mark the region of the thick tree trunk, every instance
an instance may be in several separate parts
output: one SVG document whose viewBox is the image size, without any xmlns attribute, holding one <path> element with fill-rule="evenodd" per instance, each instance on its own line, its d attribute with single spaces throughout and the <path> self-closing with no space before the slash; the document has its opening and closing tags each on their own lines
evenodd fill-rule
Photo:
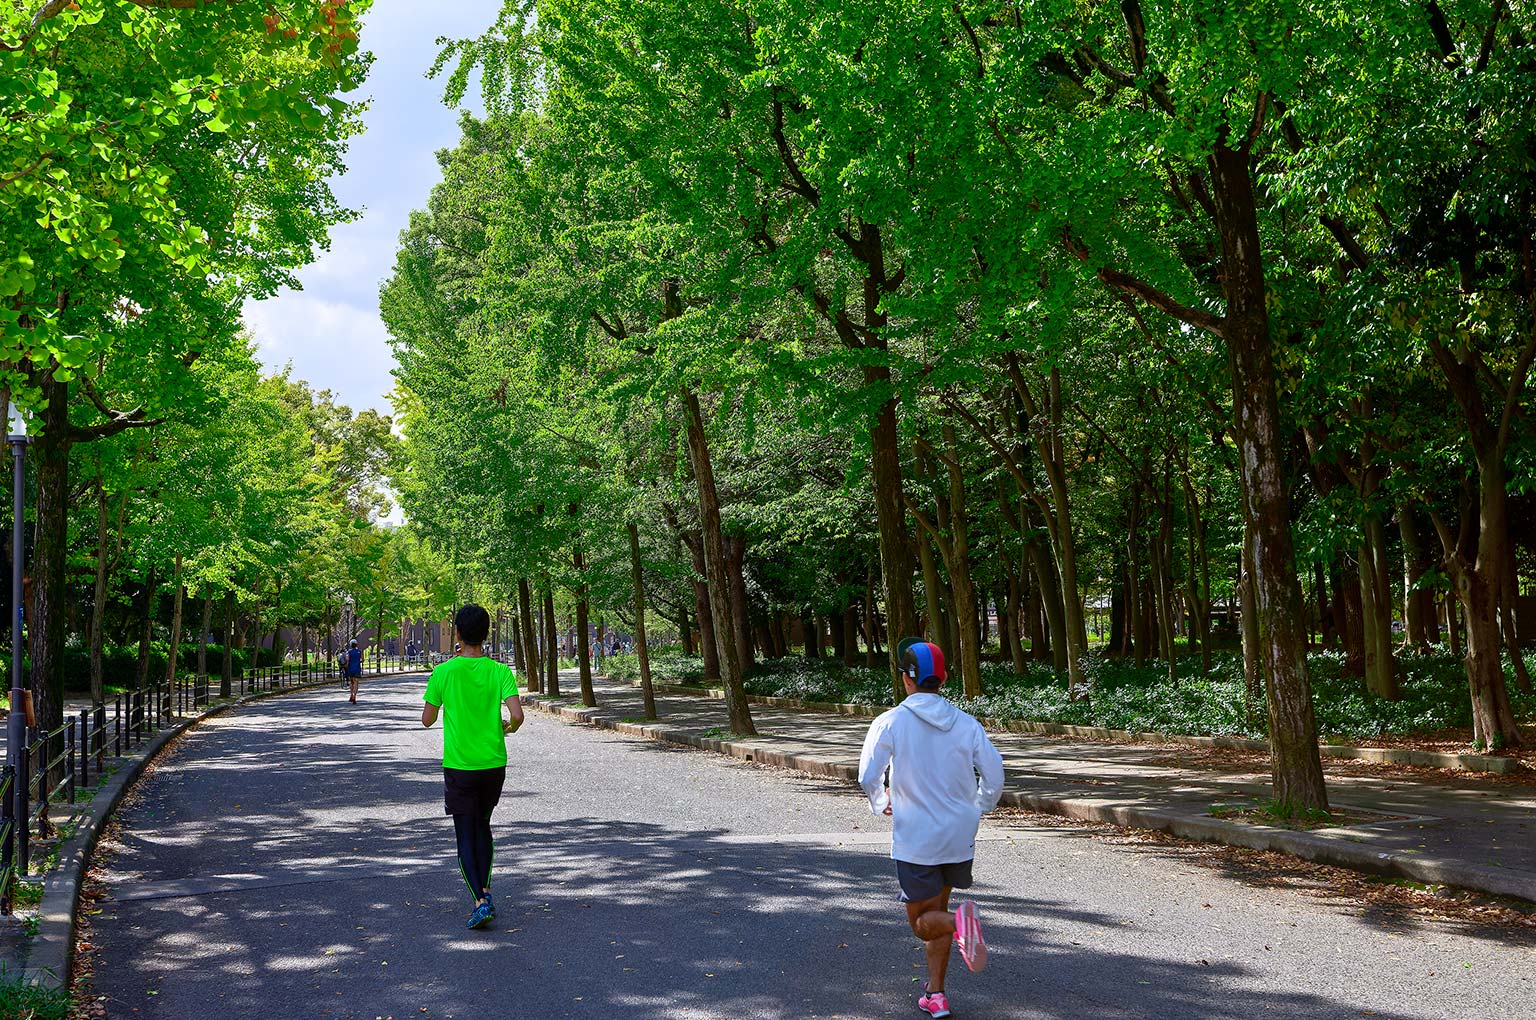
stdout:
<svg viewBox="0 0 1536 1020">
<path fill-rule="evenodd" d="M 30 685 L 38 728 L 45 732 L 58 728 L 63 718 L 64 694 L 63 655 L 67 626 L 66 570 L 68 553 L 69 474 L 68 397 L 67 386 L 49 379 L 40 384 L 48 406 L 40 413 L 41 428 L 32 445 L 32 458 L 35 464 L 37 492 L 33 558 L 35 579 L 32 590 L 32 612 L 28 628 L 32 661 Z"/>
<path fill-rule="evenodd" d="M 1328 810 L 1328 800 L 1321 763 L 1301 615 L 1301 590 L 1295 567 L 1276 381 L 1261 244 L 1248 154 L 1218 143 L 1209 161 L 1216 222 L 1221 235 L 1226 309 L 1222 330 L 1229 351 L 1236 427 L 1248 520 L 1252 522 L 1253 587 L 1259 624 L 1259 646 L 1265 670 L 1275 801 L 1285 810 Z"/>
<path fill-rule="evenodd" d="M 743 683 L 744 675 L 738 646 L 731 632 L 730 581 L 721 526 L 720 504 L 700 405 L 696 394 L 686 387 L 682 394 L 685 412 L 688 447 L 699 494 L 704 558 L 709 590 L 709 606 L 717 623 L 715 644 L 718 648 L 731 733 L 745 735 L 756 735 Z"/>
<path fill-rule="evenodd" d="M 95 582 L 89 642 L 90 646 L 90 682 L 92 703 L 98 705 L 103 703 L 104 695 L 102 655 L 103 651 L 107 569 L 108 503 L 103 481 L 99 478 L 96 485 L 97 507 L 97 540 L 95 562 Z"/>
<path fill-rule="evenodd" d="M 644 719 L 653 720 L 658 717 L 650 668 L 646 628 L 646 594 L 640 540 L 637 526 L 632 520 L 627 526 L 631 559 L 631 569 L 634 603 L 634 635 L 641 682 Z"/>
</svg>

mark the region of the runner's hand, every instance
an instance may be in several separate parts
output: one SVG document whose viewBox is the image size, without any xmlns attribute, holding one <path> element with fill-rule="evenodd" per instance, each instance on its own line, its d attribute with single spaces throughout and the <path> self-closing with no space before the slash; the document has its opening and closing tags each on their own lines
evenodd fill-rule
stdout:
<svg viewBox="0 0 1536 1020">
<path fill-rule="evenodd" d="M 889 803 L 885 808 L 883 812 L 884 816 L 892 816 L 892 807 Z"/>
<path fill-rule="evenodd" d="M 509 735 L 516 732 L 520 727 L 520 721 L 514 720 L 509 720 L 504 722 L 504 733 Z"/>
</svg>

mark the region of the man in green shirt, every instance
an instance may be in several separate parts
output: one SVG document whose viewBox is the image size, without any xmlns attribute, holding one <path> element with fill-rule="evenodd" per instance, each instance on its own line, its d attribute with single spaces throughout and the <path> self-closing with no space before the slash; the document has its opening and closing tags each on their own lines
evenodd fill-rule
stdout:
<svg viewBox="0 0 1536 1020">
<path fill-rule="evenodd" d="M 473 929 L 484 928 L 496 915 L 489 887 L 494 847 L 490 819 L 503 789 L 507 760 L 505 736 L 517 731 L 525 719 L 512 669 L 486 655 L 483 646 L 491 624 L 487 610 L 473 603 L 463 607 L 455 617 L 455 634 L 461 646 L 456 656 L 433 669 L 424 696 L 422 726 L 431 727 L 443 712 L 445 808 L 454 821 L 461 872 L 476 904 L 466 927 Z M 500 705 L 505 704 L 511 717 L 504 721 Z"/>
</svg>

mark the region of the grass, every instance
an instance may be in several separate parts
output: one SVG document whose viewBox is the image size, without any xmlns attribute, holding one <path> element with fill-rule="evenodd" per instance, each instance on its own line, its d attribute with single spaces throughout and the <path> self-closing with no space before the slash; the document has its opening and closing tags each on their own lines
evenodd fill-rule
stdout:
<svg viewBox="0 0 1536 1020">
<path fill-rule="evenodd" d="M 747 740 L 768 735 L 760 732 L 754 735 L 743 734 L 733 732 L 724 727 L 714 727 L 703 732 L 701 736 L 707 739 L 720 740 Z"/>
<path fill-rule="evenodd" d="M 1198 656 L 1178 659 L 1175 679 L 1169 680 L 1166 665 L 1154 662 L 1139 668 L 1132 662 L 1091 655 L 1084 662 L 1089 686 L 1086 698 L 1068 699 L 1065 679 L 1048 666 L 1033 665 L 1021 676 L 1005 663 L 987 662 L 982 666 L 983 696 L 962 698 L 952 682 L 947 692 L 960 707 L 978 716 L 1193 735 L 1266 736 L 1267 723 L 1261 703 L 1251 716 L 1246 705 L 1240 655 L 1224 652 L 1214 656 L 1212 674 L 1201 676 Z M 1346 674 L 1341 653 L 1316 653 L 1309 657 L 1318 727 L 1325 740 L 1340 743 L 1381 738 L 1408 737 L 1471 727 L 1464 667 L 1458 657 L 1439 651 L 1399 657 L 1402 699 L 1391 703 L 1368 695 L 1360 679 Z M 792 656 L 761 663 L 745 684 L 750 694 L 874 706 L 891 705 L 890 680 L 885 670 Z M 665 648 L 651 655 L 653 675 L 673 681 L 704 684 L 702 660 Z M 1517 719 L 1536 722 L 1536 696 L 1518 691 L 1510 667 L 1510 693 Z M 609 659 L 608 672 L 617 679 L 638 680 L 638 663 L 632 655 Z"/>
<path fill-rule="evenodd" d="M 13 977 L 0 963 L 0 1017 L 17 1020 L 66 1020 L 70 1006 L 68 996 L 63 992 L 23 983 L 19 977 Z"/>
</svg>

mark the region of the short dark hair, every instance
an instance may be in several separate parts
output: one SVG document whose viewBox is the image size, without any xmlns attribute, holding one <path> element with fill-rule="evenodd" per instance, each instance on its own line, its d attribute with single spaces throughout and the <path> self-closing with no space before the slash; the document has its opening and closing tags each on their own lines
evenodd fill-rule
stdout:
<svg viewBox="0 0 1536 1020">
<path fill-rule="evenodd" d="M 491 623 L 487 609 L 472 603 L 466 605 L 457 612 L 454 622 L 454 626 L 463 643 L 473 646 L 478 646 L 483 644 L 489 632 Z"/>
</svg>

